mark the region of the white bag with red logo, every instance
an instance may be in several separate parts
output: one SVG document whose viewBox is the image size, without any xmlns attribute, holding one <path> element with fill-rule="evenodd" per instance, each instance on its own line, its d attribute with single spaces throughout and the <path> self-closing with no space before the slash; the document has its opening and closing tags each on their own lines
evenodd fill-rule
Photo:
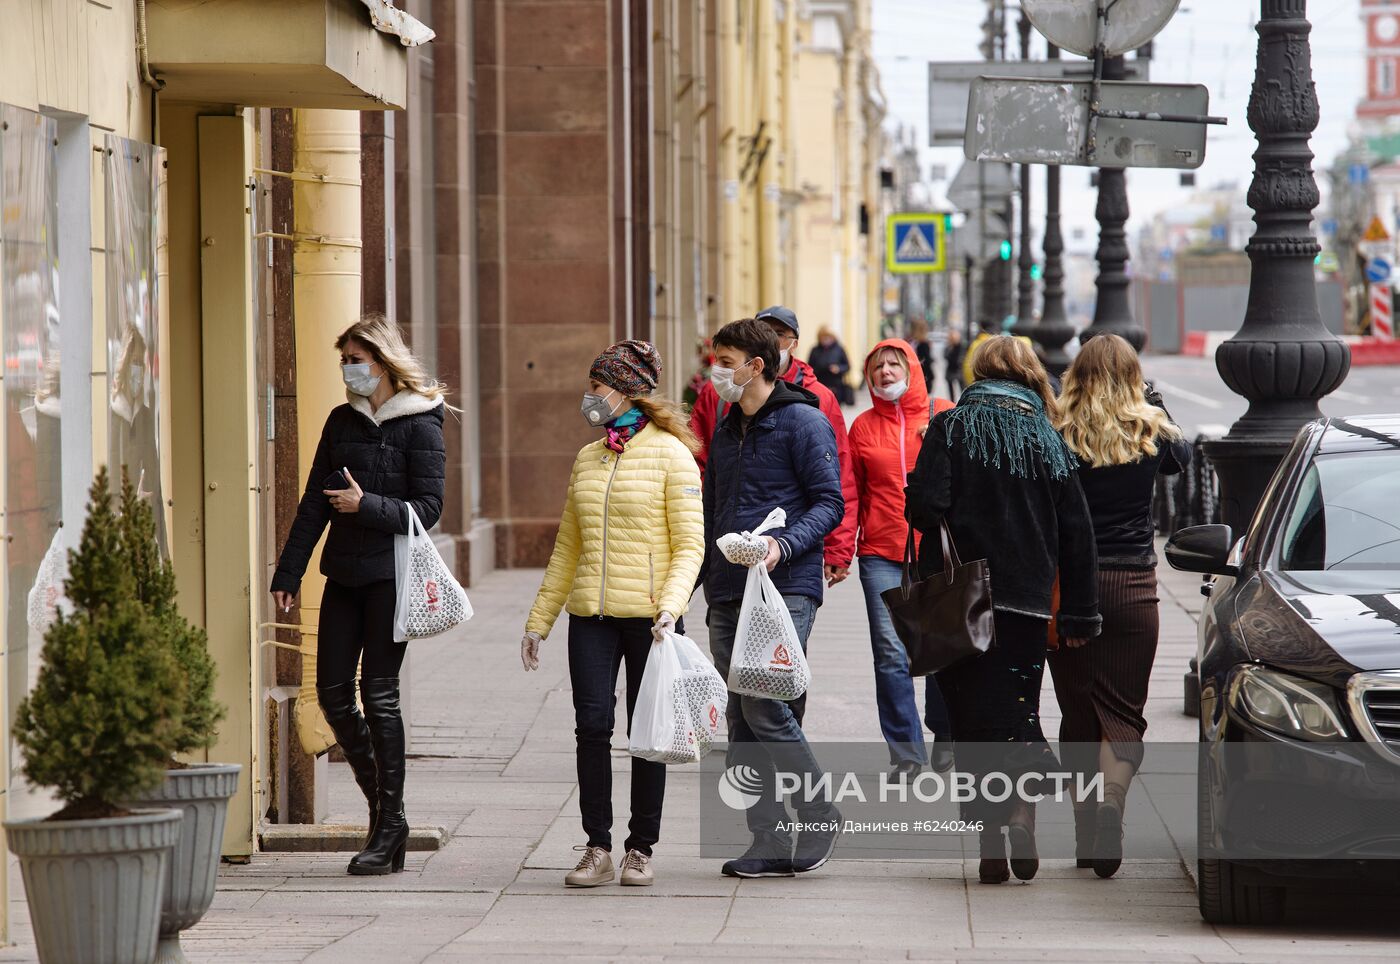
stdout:
<svg viewBox="0 0 1400 964">
<path fill-rule="evenodd" d="M 394 641 L 399 642 L 430 637 L 443 633 L 472 617 L 473 611 L 467 596 L 438 552 L 436 547 L 419 520 L 411 504 L 406 503 L 409 519 L 409 533 L 395 535 L 395 559 L 397 598 L 394 619 Z"/>
<path fill-rule="evenodd" d="M 787 607 L 772 581 L 764 563 L 749 566 L 746 589 L 737 623 L 727 682 L 729 690 L 740 695 L 788 701 L 801 697 L 810 684 L 810 669 Z"/>
<path fill-rule="evenodd" d="M 727 703 L 727 691 L 723 680 L 697 645 L 687 637 L 668 633 L 651 647 L 631 719 L 628 751 L 638 758 L 665 764 L 681 764 L 697 762 L 708 752 L 717 734 Z"/>
</svg>

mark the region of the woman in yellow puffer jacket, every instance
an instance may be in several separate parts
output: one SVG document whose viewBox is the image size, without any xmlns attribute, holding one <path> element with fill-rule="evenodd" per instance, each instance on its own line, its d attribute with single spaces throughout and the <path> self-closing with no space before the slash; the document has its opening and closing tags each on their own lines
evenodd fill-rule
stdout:
<svg viewBox="0 0 1400 964">
<path fill-rule="evenodd" d="M 681 631 L 680 620 L 688 606 L 704 557 L 704 525 L 699 473 L 693 454 L 700 447 L 677 405 L 654 395 L 661 371 L 661 359 L 653 345 L 629 340 L 613 345 L 594 360 L 580 410 L 588 424 L 606 428 L 606 437 L 581 449 L 574 465 L 558 536 L 522 642 L 522 660 L 527 671 L 539 668 L 539 648 L 563 608 L 569 613 L 568 658 L 576 719 L 577 767 L 582 824 L 588 838 L 577 866 L 564 879 L 567 886 L 589 887 L 611 882 L 616 876 L 611 856 L 611 744 L 617 674 L 626 661 L 628 727 L 652 644 L 668 631 Z M 658 839 L 666 778 L 664 764 L 632 758 L 630 827 L 621 868 L 622 885 L 652 885 L 651 850 Z"/>
</svg>

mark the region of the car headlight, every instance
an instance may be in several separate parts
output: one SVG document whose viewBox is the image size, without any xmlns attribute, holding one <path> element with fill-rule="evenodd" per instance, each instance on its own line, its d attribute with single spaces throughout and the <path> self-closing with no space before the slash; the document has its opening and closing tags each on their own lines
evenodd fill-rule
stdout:
<svg viewBox="0 0 1400 964">
<path fill-rule="evenodd" d="M 1260 726 L 1289 737 L 1302 740 L 1347 740 L 1346 730 L 1336 710 L 1332 692 L 1326 685 L 1247 663 L 1236 668 L 1229 685 L 1230 704 Z"/>
</svg>

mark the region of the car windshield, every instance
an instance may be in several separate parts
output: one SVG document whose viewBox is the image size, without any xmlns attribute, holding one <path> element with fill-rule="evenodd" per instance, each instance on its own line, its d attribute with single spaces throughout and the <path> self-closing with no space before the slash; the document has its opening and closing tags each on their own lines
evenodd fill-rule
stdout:
<svg viewBox="0 0 1400 964">
<path fill-rule="evenodd" d="M 1291 571 L 1354 570 L 1400 570 L 1400 452 L 1381 453 L 1343 454 L 1320 457 L 1308 468 L 1283 531 L 1280 568 Z"/>
</svg>

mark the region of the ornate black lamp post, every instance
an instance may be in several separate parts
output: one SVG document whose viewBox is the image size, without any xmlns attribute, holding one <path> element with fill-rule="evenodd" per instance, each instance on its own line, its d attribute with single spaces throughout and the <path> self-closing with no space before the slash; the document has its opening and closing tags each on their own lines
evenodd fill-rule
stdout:
<svg viewBox="0 0 1400 964">
<path fill-rule="evenodd" d="M 1133 320 L 1129 294 L 1130 279 L 1125 268 L 1130 254 L 1126 239 L 1125 225 L 1130 213 L 1126 189 L 1125 171 L 1120 168 L 1102 168 L 1098 170 L 1099 186 L 1096 214 L 1100 227 L 1099 245 L 1096 254 L 1100 269 L 1096 281 L 1097 295 L 1093 323 L 1081 335 L 1081 340 L 1103 333 L 1119 334 L 1140 350 L 1145 342 L 1145 330 Z M 1126 75 L 1125 62 L 1121 55 L 1104 60 L 1103 79 L 1108 80 L 1123 80 Z"/>
<path fill-rule="evenodd" d="M 1063 348 L 1074 335 L 1074 327 L 1068 322 L 1064 298 L 1064 275 L 1062 260 L 1064 246 L 1060 223 L 1060 168 L 1056 165 L 1046 165 L 1046 209 L 1043 242 L 1044 261 L 1043 276 L 1042 311 L 1040 320 L 1029 333 L 1047 353 L 1047 366 L 1053 374 L 1061 375 L 1071 361 Z M 1060 59 L 1060 49 L 1050 43 L 1047 55 L 1050 60 Z"/>
<path fill-rule="evenodd" d="M 1340 386 L 1351 366 L 1348 346 L 1322 326 L 1316 295 L 1312 262 L 1320 249 L 1308 227 L 1319 196 L 1311 167 L 1310 136 L 1320 116 L 1312 75 L 1306 0 L 1262 0 L 1256 72 L 1248 107 L 1248 122 L 1258 141 L 1255 172 L 1247 198 L 1255 214 L 1256 230 L 1246 249 L 1251 262 L 1251 283 L 1243 324 L 1216 352 L 1216 368 L 1231 390 L 1249 400 L 1248 410 L 1223 439 L 1205 444 L 1220 479 L 1222 519 L 1239 533 L 1247 525 L 1269 479 L 1302 424 L 1320 416 L 1318 400 Z"/>
<path fill-rule="evenodd" d="M 1022 164 L 1019 169 L 1020 193 L 1019 253 L 1017 262 L 1018 276 L 1017 320 L 1012 332 L 1019 335 L 1032 335 L 1037 323 L 1034 314 L 1035 293 L 1032 276 L 1033 258 L 1030 248 L 1031 228 L 1030 206 L 1031 192 L 1031 165 Z M 1020 58 L 1023 62 L 1029 59 L 1030 41 L 1032 25 L 1023 9 L 1017 22 Z"/>
</svg>

